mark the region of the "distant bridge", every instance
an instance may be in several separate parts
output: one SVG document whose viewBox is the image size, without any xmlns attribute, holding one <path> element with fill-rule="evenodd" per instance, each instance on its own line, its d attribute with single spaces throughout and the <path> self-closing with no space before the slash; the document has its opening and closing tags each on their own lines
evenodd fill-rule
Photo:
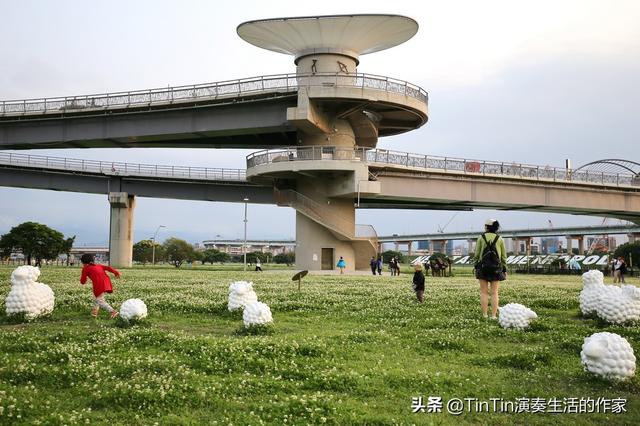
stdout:
<svg viewBox="0 0 640 426">
<path fill-rule="evenodd" d="M 505 238 L 512 238 L 568 236 L 603 235 L 640 234 L 640 225 L 629 224 L 628 225 L 598 226 L 565 227 L 561 228 L 539 228 L 521 229 L 503 230 L 499 231 L 501 236 Z M 431 240 L 465 240 L 476 239 L 484 231 L 479 229 L 474 231 L 439 233 L 410 234 L 383 236 L 378 236 L 378 241 L 383 243 L 392 242 L 420 241 Z"/>
</svg>

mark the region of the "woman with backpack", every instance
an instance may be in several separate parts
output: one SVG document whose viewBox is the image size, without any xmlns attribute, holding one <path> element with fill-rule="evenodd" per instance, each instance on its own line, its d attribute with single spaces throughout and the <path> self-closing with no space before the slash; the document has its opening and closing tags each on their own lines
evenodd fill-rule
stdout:
<svg viewBox="0 0 640 426">
<path fill-rule="evenodd" d="M 499 300 L 498 292 L 500 281 L 506 280 L 506 250 L 504 241 L 497 233 L 500 225 L 497 220 L 490 219 L 485 222 L 485 231 L 477 240 L 474 258 L 475 262 L 475 273 L 480 285 L 480 300 L 483 317 L 487 318 L 488 314 L 489 291 L 491 294 L 491 298 L 492 312 L 491 319 L 497 319 L 498 306 Z"/>
</svg>

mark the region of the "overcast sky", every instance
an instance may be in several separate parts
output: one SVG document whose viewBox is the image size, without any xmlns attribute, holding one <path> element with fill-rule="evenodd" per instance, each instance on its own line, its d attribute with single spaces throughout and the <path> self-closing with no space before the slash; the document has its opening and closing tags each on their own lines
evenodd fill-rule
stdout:
<svg viewBox="0 0 640 426">
<path fill-rule="evenodd" d="M 0 1 L 0 100 L 88 94 L 192 84 L 295 71 L 292 57 L 256 48 L 237 37 L 236 26 L 245 21 L 265 18 L 335 14 L 380 13 L 405 14 L 421 25 L 416 37 L 395 48 L 361 57 L 358 72 L 390 76 L 417 84 L 429 92 L 430 122 L 416 131 L 379 140 L 378 147 L 425 154 L 515 162 L 563 167 L 566 157 L 576 166 L 602 158 L 624 158 L 640 162 L 640 126 L 638 101 L 640 96 L 640 1 L 398 1 L 324 1 L 320 2 L 236 0 L 232 2 L 196 1 L 39 1 L 25 0 L 18 2 Z M 0 234 L 27 220 L 41 222 L 76 238 L 80 244 L 106 244 L 108 239 L 108 204 L 106 196 L 6 188 L 0 188 Z M 242 238 L 242 204 L 180 201 L 139 198 L 135 213 L 135 241 L 150 237 L 158 225 L 165 225 L 158 239 L 175 236 L 196 242 L 215 237 Z M 478 230 L 486 217 L 497 217 L 505 228 L 545 227 L 551 219 L 555 227 L 599 223 L 602 219 L 545 213 L 477 211 L 464 213 L 390 210 L 364 210 L 357 213 L 357 222 L 373 224 L 379 234 L 433 232 L 450 221 L 446 231 Z M 210 167 L 245 168 L 246 150 L 91 149 L 31 151 L 35 154 L 77 158 Z M 289 208 L 249 205 L 249 238 L 294 238 L 294 211 Z"/>
</svg>

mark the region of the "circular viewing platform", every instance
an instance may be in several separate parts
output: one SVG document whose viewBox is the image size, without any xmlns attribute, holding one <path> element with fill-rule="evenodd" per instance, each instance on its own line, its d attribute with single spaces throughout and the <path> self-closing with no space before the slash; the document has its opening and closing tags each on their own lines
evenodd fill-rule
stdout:
<svg viewBox="0 0 640 426">
<path fill-rule="evenodd" d="M 238 25 L 237 34 L 247 42 L 261 48 L 280 53 L 294 55 L 296 63 L 302 56 L 322 54 L 336 54 L 351 57 L 357 62 L 360 55 L 381 51 L 402 44 L 414 36 L 418 30 L 418 23 L 411 18 L 399 15 L 379 14 L 356 14 L 352 15 L 336 15 L 278 18 L 249 21 Z"/>
</svg>

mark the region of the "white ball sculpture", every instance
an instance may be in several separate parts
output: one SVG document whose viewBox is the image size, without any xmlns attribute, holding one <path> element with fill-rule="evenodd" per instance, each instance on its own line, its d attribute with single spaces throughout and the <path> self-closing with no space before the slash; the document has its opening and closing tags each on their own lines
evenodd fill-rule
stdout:
<svg viewBox="0 0 640 426">
<path fill-rule="evenodd" d="M 537 319 L 537 314 L 532 310 L 520 304 L 514 303 L 511 303 L 499 308 L 499 324 L 504 328 L 513 328 L 519 330 L 527 328 L 532 320 Z"/>
<path fill-rule="evenodd" d="M 607 332 L 600 332 L 585 338 L 580 356 L 585 370 L 607 379 L 623 380 L 634 376 L 636 367 L 635 365 L 636 359 L 634 355 L 633 349 L 626 339 L 616 334 Z"/>
<path fill-rule="evenodd" d="M 596 307 L 597 316 L 610 323 L 620 325 L 626 323 L 640 320 L 640 289 L 631 285 L 625 285 L 619 288 L 614 286 L 609 286 L 606 292 L 602 294 L 600 299 Z"/>
<path fill-rule="evenodd" d="M 252 286 L 253 282 L 240 281 L 232 282 L 229 287 L 228 310 L 233 311 L 244 308 L 246 304 L 253 302 L 257 302 L 257 296 Z"/>
<path fill-rule="evenodd" d="M 246 327 L 258 325 L 265 325 L 273 321 L 271 311 L 269 307 L 264 303 L 255 301 L 247 304 L 244 308 L 243 317 L 244 326 Z"/>
<path fill-rule="evenodd" d="M 592 270 L 582 274 L 583 288 L 579 296 L 580 308 L 584 316 L 588 316 L 592 314 L 596 313 L 597 304 L 601 297 L 601 296 L 606 290 L 604 283 L 604 277 L 601 271 L 596 270 Z"/>
<path fill-rule="evenodd" d="M 50 314 L 54 308 L 54 293 L 50 287 L 42 283 L 36 282 L 40 274 L 40 270 L 36 267 L 25 265 L 17 268 L 11 273 L 11 289 L 5 301 L 7 315 L 24 314 L 26 319 L 32 319 Z"/>
<path fill-rule="evenodd" d="M 132 320 L 140 320 L 147 317 L 148 313 L 147 307 L 145 303 L 140 299 L 134 298 L 136 299 L 129 299 L 122 303 L 119 314 L 122 318 L 129 321 Z"/>
</svg>

